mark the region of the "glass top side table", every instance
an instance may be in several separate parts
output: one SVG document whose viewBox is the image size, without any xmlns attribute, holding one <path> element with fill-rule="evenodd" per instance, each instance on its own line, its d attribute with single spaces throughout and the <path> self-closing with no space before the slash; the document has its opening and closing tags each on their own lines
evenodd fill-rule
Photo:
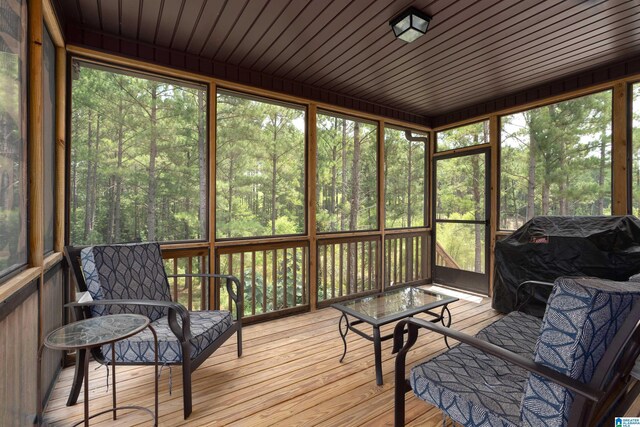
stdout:
<svg viewBox="0 0 640 427">
<path fill-rule="evenodd" d="M 374 343 L 374 357 L 377 385 L 383 385 L 381 342 L 393 338 L 393 334 L 381 336 L 380 331 L 381 326 L 394 322 L 422 313 L 432 316 L 431 322 L 440 322 L 448 328 L 451 324 L 451 315 L 448 305 L 459 300 L 457 298 L 433 292 L 416 287 L 408 286 L 389 290 L 376 294 L 343 301 L 330 305 L 342 313 L 338 325 L 339 332 L 343 341 L 344 350 L 340 362 L 344 361 L 347 351 L 347 343 L 346 336 L 349 330 Z M 368 334 L 353 326 L 363 323 L 371 325 L 373 330 L 373 335 Z M 348 315 L 354 317 L 355 321 L 349 320 Z M 445 336 L 445 343 L 448 347 L 448 342 Z M 435 309 L 440 309 L 439 313 Z"/>
<path fill-rule="evenodd" d="M 84 420 L 73 425 L 76 426 L 82 423 L 87 427 L 90 419 L 109 412 L 113 412 L 113 420 L 117 420 L 117 410 L 124 409 L 133 409 L 147 411 L 153 418 L 154 426 L 157 426 L 158 416 L 158 346 L 157 335 L 148 318 L 144 316 L 135 314 L 116 314 L 87 319 L 65 325 L 49 333 L 40 347 L 38 354 L 38 370 L 37 374 L 38 382 L 38 409 L 37 420 L 38 426 L 43 422 L 43 411 L 41 397 L 41 359 L 45 348 L 57 350 L 86 350 L 84 360 L 76 360 L 76 363 L 83 363 L 84 375 Z M 111 362 L 113 383 L 112 390 L 112 408 L 99 412 L 89 417 L 88 369 L 90 354 L 90 349 L 107 344 L 111 344 L 130 337 L 140 332 L 149 327 L 154 339 L 155 361 L 155 413 L 147 408 L 139 406 L 116 406 L 116 386 L 115 363 Z M 115 346 L 111 345 L 111 360 L 115 362 Z"/>
</svg>

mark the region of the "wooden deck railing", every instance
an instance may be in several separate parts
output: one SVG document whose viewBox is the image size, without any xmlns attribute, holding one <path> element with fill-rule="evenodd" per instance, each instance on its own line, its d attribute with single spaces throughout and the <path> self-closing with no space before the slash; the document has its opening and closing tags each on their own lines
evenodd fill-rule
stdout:
<svg viewBox="0 0 640 427">
<path fill-rule="evenodd" d="M 163 250 L 162 253 L 165 265 L 165 269 L 168 275 L 183 274 L 206 274 L 208 271 L 208 258 L 209 252 L 208 248 L 192 249 Z M 171 290 L 173 300 L 181 303 L 190 310 L 205 310 L 209 309 L 210 296 L 208 294 L 208 279 L 204 278 L 200 278 L 183 277 L 181 278 L 169 278 L 169 283 Z"/>
<path fill-rule="evenodd" d="M 394 231 L 385 236 L 384 255 L 381 249 L 380 236 L 375 234 L 339 237 L 320 237 L 317 242 L 317 291 L 315 295 L 309 295 L 309 243 L 306 239 L 264 243 L 225 242 L 215 248 L 215 273 L 237 276 L 242 285 L 239 291 L 244 303 L 244 316 L 251 321 L 309 309 L 310 298 L 315 297 L 320 308 L 340 299 L 377 292 L 382 290 L 381 263 L 384 263 L 384 286 L 426 283 L 429 278 L 430 244 L 428 231 Z M 172 298 L 191 310 L 226 309 L 235 311 L 224 282 L 219 280 L 211 288 L 215 293 L 209 294 L 209 278 L 169 278 Z M 209 247 L 164 249 L 163 254 L 167 274 L 202 274 L 208 272 L 209 260 Z M 436 262 L 447 267 L 459 268 L 455 261 L 440 245 L 435 244 Z"/>
<path fill-rule="evenodd" d="M 317 248 L 318 260 L 318 276 L 317 297 L 319 303 L 338 299 L 342 297 L 366 293 L 380 289 L 379 273 L 379 236 L 365 236 L 363 237 L 354 237 L 319 239 Z"/>
<path fill-rule="evenodd" d="M 427 266 L 427 239 L 428 237 L 426 232 L 415 232 L 417 233 L 388 234 L 385 238 L 385 285 L 412 284 L 417 284 L 425 281 L 429 276 Z"/>
<path fill-rule="evenodd" d="M 460 269 L 460 267 L 457 263 L 446 251 L 440 244 L 436 242 L 435 248 L 436 252 L 436 265 L 441 266 L 458 269 Z"/>
<path fill-rule="evenodd" d="M 252 245 L 225 246 L 216 249 L 216 271 L 220 274 L 230 274 L 236 276 L 242 284 L 241 292 L 244 303 L 244 316 L 257 316 L 277 312 L 288 311 L 308 305 L 308 243 L 304 241 L 271 243 Z M 231 300 L 222 282 L 218 288 L 220 305 L 222 309 L 228 309 L 231 305 Z"/>
</svg>

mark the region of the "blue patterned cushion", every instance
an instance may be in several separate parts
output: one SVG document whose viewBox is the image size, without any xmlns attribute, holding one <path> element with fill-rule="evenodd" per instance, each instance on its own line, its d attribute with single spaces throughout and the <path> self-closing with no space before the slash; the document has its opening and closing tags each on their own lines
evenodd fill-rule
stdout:
<svg viewBox="0 0 640 427">
<path fill-rule="evenodd" d="M 499 346 L 515 353 L 532 358 L 535 350 L 535 345 L 541 330 L 542 320 L 534 316 L 520 312 L 512 312 L 498 321 L 488 326 L 479 332 L 475 337 Z"/>
<path fill-rule="evenodd" d="M 519 424 L 520 404 L 528 376 L 527 371 L 465 344 L 460 344 L 448 351 L 412 369 L 410 380 L 415 394 L 420 398 L 435 405 L 455 421 L 467 426 L 515 426 Z M 477 337 L 508 349 L 522 355 L 532 357 L 535 344 L 540 328 L 541 320 L 523 313 L 513 312 L 479 332 Z"/>
<path fill-rule="evenodd" d="M 230 311 L 198 311 L 190 312 L 191 344 L 191 359 L 195 358 L 229 328 L 234 323 Z M 115 343 L 116 361 L 120 363 L 148 363 L 154 361 L 154 343 L 151 331 L 147 328 L 141 332 L 127 339 Z M 182 359 L 181 345 L 171 330 L 168 324 L 168 317 L 165 316 L 151 323 L 155 329 L 158 337 L 158 350 L 159 362 L 163 364 L 181 363 Z M 111 362 L 111 345 L 104 345 L 102 351 L 106 362 Z M 177 323 L 181 324 L 179 316 Z"/>
<path fill-rule="evenodd" d="M 86 284 L 89 292 L 94 300 L 109 299 L 129 299 L 171 301 L 170 290 L 161 255 L 159 243 L 140 244 L 106 245 L 87 247 L 81 251 L 81 262 Z M 92 306 L 92 315 L 97 316 L 108 314 L 131 313 L 145 315 L 153 321 L 167 315 L 167 309 L 158 307 L 145 307 L 133 306 Z"/>
<path fill-rule="evenodd" d="M 634 282 L 615 282 L 601 279 L 581 278 L 561 278 L 556 280 L 545 314 L 540 335 L 536 345 L 534 360 L 537 362 L 585 383 L 590 381 L 597 366 L 605 351 L 629 313 L 633 305 L 638 303 L 640 296 L 640 290 Z M 521 418 L 523 425 L 561 426 L 566 424 L 574 395 L 562 387 L 533 373 L 528 379 L 523 400 Z"/>
</svg>

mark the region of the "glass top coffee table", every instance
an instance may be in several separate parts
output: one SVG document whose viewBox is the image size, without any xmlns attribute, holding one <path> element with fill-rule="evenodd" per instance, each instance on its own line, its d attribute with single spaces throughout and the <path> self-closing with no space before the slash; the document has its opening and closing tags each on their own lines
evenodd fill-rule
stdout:
<svg viewBox="0 0 640 427">
<path fill-rule="evenodd" d="M 344 360 L 347 350 L 346 336 L 349 330 L 372 342 L 374 346 L 374 354 L 377 385 L 383 385 L 382 372 L 381 349 L 381 342 L 393 338 L 393 334 L 380 336 L 380 327 L 393 322 L 422 313 L 432 316 L 431 322 L 440 322 L 445 326 L 449 327 L 451 323 L 451 314 L 448 308 L 448 304 L 458 301 L 458 298 L 436 293 L 415 287 L 402 287 L 381 293 L 332 304 L 332 307 L 342 312 L 338 327 L 345 347 L 340 362 Z M 369 335 L 353 326 L 367 322 L 373 329 L 373 335 Z M 350 321 L 348 316 L 353 317 L 357 320 Z M 439 312 L 433 311 L 440 308 Z"/>
</svg>

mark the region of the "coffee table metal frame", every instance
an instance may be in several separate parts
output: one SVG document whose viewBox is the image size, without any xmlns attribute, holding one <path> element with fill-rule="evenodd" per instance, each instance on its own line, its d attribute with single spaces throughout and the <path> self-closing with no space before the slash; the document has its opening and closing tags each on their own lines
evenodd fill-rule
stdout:
<svg viewBox="0 0 640 427">
<path fill-rule="evenodd" d="M 113 412 L 113 420 L 117 420 L 117 411 L 126 409 L 141 410 L 152 415 L 154 427 L 158 425 L 158 396 L 159 392 L 158 381 L 158 341 L 156 332 L 147 317 L 136 314 L 114 314 L 82 320 L 65 325 L 49 333 L 40 347 L 38 353 L 37 380 L 37 414 L 36 425 L 41 425 L 43 421 L 43 411 L 41 395 L 41 360 L 45 348 L 56 350 L 76 350 L 85 349 L 85 358 L 81 361 L 76 359 L 76 363 L 83 363 L 84 375 L 84 419 L 72 425 L 74 427 L 84 423 L 85 427 L 89 427 L 89 420 L 109 412 Z M 115 346 L 115 342 L 128 338 L 140 332 L 148 327 L 154 337 L 155 370 L 154 375 L 155 393 L 154 412 L 145 407 L 134 405 L 116 406 L 116 397 Z M 101 340 L 94 340 L 89 343 L 78 343 L 71 345 L 57 345 L 50 342 L 49 337 L 58 332 L 83 322 L 95 322 L 101 319 L 105 320 L 121 316 L 142 318 L 144 322 L 138 326 L 109 339 Z M 104 410 L 89 416 L 89 404 L 88 369 L 92 348 L 103 346 L 111 343 L 112 391 L 112 408 Z"/>
<path fill-rule="evenodd" d="M 393 338 L 393 333 L 387 335 L 381 336 L 380 331 L 380 327 L 393 322 L 422 313 L 427 314 L 434 317 L 430 321 L 434 323 L 440 322 L 444 326 L 449 327 L 452 321 L 452 317 L 448 305 L 459 300 L 458 298 L 445 296 L 443 299 L 421 306 L 379 318 L 375 318 L 352 309 L 344 304 L 372 297 L 373 296 L 369 295 L 363 297 L 352 299 L 330 305 L 342 313 L 338 324 L 339 332 L 343 341 L 344 349 L 340 362 L 344 361 L 347 351 L 347 345 L 346 336 L 349 330 L 366 339 L 373 342 L 374 348 L 374 356 L 376 376 L 376 385 L 383 385 L 381 349 L 381 342 Z M 373 329 L 373 334 L 369 335 L 353 326 L 364 323 L 371 325 Z M 436 293 L 415 287 L 413 288 L 432 295 Z M 379 294 L 374 294 L 373 297 L 378 296 L 393 291 L 389 290 Z M 348 315 L 358 319 L 354 321 L 349 321 Z M 440 313 L 434 312 L 433 310 L 441 307 Z M 449 347 L 446 336 L 444 337 L 446 346 Z"/>
</svg>

